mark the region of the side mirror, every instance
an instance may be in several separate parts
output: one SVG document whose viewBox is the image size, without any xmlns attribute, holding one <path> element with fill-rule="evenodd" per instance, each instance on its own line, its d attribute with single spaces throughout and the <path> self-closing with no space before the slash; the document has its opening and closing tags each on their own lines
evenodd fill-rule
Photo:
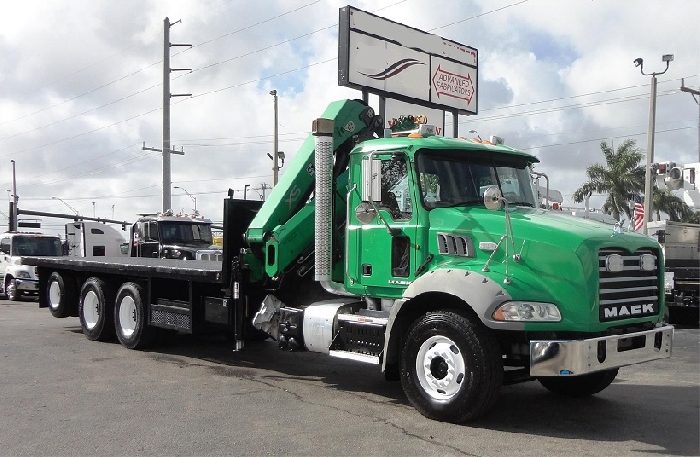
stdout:
<svg viewBox="0 0 700 457">
<path fill-rule="evenodd" d="M 500 189 L 496 186 L 490 186 L 485 190 L 484 195 L 484 204 L 488 210 L 494 211 L 500 209 L 502 205 L 502 195 Z"/>
</svg>

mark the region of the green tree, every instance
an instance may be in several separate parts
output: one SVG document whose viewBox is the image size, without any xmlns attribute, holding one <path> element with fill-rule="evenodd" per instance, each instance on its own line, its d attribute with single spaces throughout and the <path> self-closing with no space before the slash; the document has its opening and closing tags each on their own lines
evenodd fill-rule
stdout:
<svg viewBox="0 0 700 457">
<path fill-rule="evenodd" d="M 688 206 L 682 199 L 675 195 L 669 190 L 660 190 L 655 187 L 653 194 L 653 200 L 652 202 L 657 221 L 661 221 L 661 212 L 666 213 L 671 221 L 681 221 L 686 213 L 691 210 Z"/>
<path fill-rule="evenodd" d="M 695 211 L 689 208 L 688 212 L 684 215 L 681 221 L 689 223 L 700 224 L 700 211 Z"/>
<path fill-rule="evenodd" d="M 629 202 L 631 193 L 644 193 L 645 169 L 640 164 L 644 155 L 636 145 L 635 140 L 627 139 L 615 150 L 604 141 L 601 142 L 600 147 L 607 163 L 603 165 L 596 163 L 586 168 L 587 181 L 573 193 L 573 200 L 579 203 L 583 201 L 585 197 L 593 193 L 606 193 L 607 197 L 602 210 L 619 220 L 621 213 L 631 218 Z"/>
</svg>

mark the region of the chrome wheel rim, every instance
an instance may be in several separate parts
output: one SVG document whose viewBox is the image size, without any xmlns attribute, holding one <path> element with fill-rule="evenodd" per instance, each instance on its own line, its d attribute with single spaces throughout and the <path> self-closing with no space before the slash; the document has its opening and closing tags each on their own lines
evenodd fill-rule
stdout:
<svg viewBox="0 0 700 457">
<path fill-rule="evenodd" d="M 49 287 L 48 295 L 49 301 L 49 306 L 51 310 L 55 310 L 59 307 L 60 303 L 60 286 L 56 281 L 52 281 Z"/>
<path fill-rule="evenodd" d="M 83 301 L 83 317 L 85 325 L 88 330 L 92 330 L 96 326 L 98 322 L 100 317 L 99 304 L 99 299 L 97 295 L 94 291 L 90 290 L 85 295 Z"/>
<path fill-rule="evenodd" d="M 122 335 L 127 338 L 132 336 L 136 330 L 137 322 L 137 317 L 136 306 L 133 297 L 127 296 L 121 300 L 119 310 L 119 322 Z"/>
<path fill-rule="evenodd" d="M 431 397 L 438 400 L 447 400 L 458 394 L 466 376 L 466 366 L 464 358 L 454 341 L 444 336 L 439 335 L 428 338 L 421 346 L 416 357 L 416 373 L 421 386 L 426 393 Z"/>
</svg>

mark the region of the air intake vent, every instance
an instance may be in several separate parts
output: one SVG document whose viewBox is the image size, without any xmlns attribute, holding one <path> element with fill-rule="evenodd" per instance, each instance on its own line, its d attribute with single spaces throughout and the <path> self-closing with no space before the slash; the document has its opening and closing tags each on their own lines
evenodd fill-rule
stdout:
<svg viewBox="0 0 700 457">
<path fill-rule="evenodd" d="M 474 247 L 471 238 L 461 235 L 456 235 L 444 233 L 438 233 L 437 236 L 438 250 L 440 254 L 465 256 L 470 257 L 474 256 Z"/>
</svg>

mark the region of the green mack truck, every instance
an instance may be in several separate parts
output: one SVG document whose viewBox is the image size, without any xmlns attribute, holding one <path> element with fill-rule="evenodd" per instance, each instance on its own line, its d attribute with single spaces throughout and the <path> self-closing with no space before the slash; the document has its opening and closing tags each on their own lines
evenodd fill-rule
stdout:
<svg viewBox="0 0 700 457">
<path fill-rule="evenodd" d="M 361 101 L 347 100 L 331 103 L 265 203 L 224 199 L 224 260 L 220 262 L 138 258 L 116 259 L 23 258 L 38 269 L 41 293 L 40 306 L 64 305 L 74 310 L 88 339 L 101 341 L 115 336 L 128 349 L 146 348 L 163 331 L 190 333 L 226 331 L 235 339 L 236 350 L 265 329 L 283 350 L 308 350 L 377 365 L 389 380 L 400 380 L 410 402 L 427 418 L 460 423 L 478 417 L 494 405 L 501 386 L 534 379 L 556 394 L 579 396 L 595 394 L 611 384 L 622 366 L 670 357 L 674 328 L 664 324 L 663 256 L 658 243 L 645 236 L 538 207 L 530 173 L 536 157 L 504 145 L 435 136 L 427 124 L 408 134 L 384 138 L 383 120 Z"/>
</svg>

